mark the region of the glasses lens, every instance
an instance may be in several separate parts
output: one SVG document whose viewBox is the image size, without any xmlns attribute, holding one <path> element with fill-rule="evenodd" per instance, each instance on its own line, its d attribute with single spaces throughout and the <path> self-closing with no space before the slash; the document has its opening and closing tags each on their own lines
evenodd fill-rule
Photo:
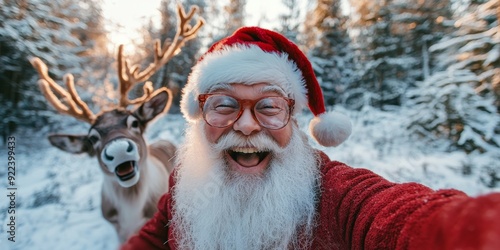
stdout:
<svg viewBox="0 0 500 250">
<path fill-rule="evenodd" d="M 203 106 L 203 115 L 207 123 L 212 126 L 223 128 L 232 125 L 237 120 L 239 115 L 241 112 L 241 106 L 240 101 L 232 97 L 224 95 L 212 95 L 207 97 Z M 253 107 L 253 114 L 261 126 L 270 129 L 279 129 L 284 127 L 288 123 L 290 116 L 290 107 L 287 99 L 280 97 L 267 97 L 257 101 Z"/>
<path fill-rule="evenodd" d="M 278 97 L 268 97 L 261 100 L 255 104 L 254 111 L 256 117 L 260 124 L 264 127 L 271 129 L 278 129 L 283 127 L 287 124 L 289 119 L 290 111 L 288 103 L 284 98 Z"/>
<path fill-rule="evenodd" d="M 204 118 L 209 125 L 216 127 L 225 127 L 230 125 L 235 122 L 239 112 L 240 106 L 237 100 L 231 97 L 222 95 L 214 95 L 207 98 L 203 107 Z"/>
</svg>

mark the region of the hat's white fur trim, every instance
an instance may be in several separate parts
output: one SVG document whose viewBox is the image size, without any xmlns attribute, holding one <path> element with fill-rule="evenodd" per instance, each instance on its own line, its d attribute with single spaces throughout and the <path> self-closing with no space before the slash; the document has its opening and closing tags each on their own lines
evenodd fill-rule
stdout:
<svg viewBox="0 0 500 250">
<path fill-rule="evenodd" d="M 348 139 L 352 131 L 352 126 L 349 118 L 345 115 L 341 113 L 331 111 L 320 114 L 312 119 L 309 126 L 310 132 L 313 138 L 321 145 L 329 147 L 332 146 L 334 147 L 339 145 L 343 142 Z"/>
<path fill-rule="evenodd" d="M 287 54 L 270 52 L 265 52 L 255 45 L 238 44 L 233 46 L 224 48 L 205 55 L 203 59 L 194 66 L 183 91 L 181 102 L 181 110 L 187 120 L 192 120 L 200 117 L 199 104 L 197 98 L 199 94 L 208 93 L 216 86 L 220 84 L 229 84 L 238 83 L 250 85 L 263 82 L 273 84 L 277 86 L 287 93 L 289 98 L 295 99 L 295 107 L 294 112 L 298 112 L 307 106 L 306 88 L 301 71 L 297 68 L 296 64 L 288 59 Z"/>
</svg>

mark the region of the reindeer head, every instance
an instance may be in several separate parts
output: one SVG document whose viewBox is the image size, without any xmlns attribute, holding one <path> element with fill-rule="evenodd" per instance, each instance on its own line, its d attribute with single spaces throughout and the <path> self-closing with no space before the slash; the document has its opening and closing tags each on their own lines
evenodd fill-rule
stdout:
<svg viewBox="0 0 500 250">
<path fill-rule="evenodd" d="M 122 108 L 117 108 L 103 112 L 97 116 L 87 134 L 76 135 L 64 134 L 53 134 L 49 136 L 50 143 L 60 149 L 74 154 L 87 153 L 92 156 L 96 156 L 104 173 L 110 177 L 115 177 L 116 181 L 123 187 L 130 187 L 136 184 L 140 177 L 140 166 L 144 166 L 148 155 L 147 146 L 143 136 L 147 124 L 157 116 L 168 110 L 172 99 L 168 90 L 159 92 L 153 96 L 133 111 Z"/>
<path fill-rule="evenodd" d="M 118 63 L 119 89 L 120 97 L 118 106 L 110 110 L 104 111 L 97 115 L 90 110 L 86 103 L 82 101 L 76 91 L 72 74 L 67 74 L 64 78 L 67 90 L 62 87 L 49 77 L 47 66 L 38 58 L 34 58 L 30 61 L 40 75 L 39 85 L 46 99 L 61 113 L 72 116 L 91 125 L 87 134 L 78 135 L 60 134 L 49 135 L 49 140 L 51 144 L 65 151 L 76 154 L 87 153 L 92 156 L 96 155 L 104 173 L 123 187 L 127 188 L 136 184 L 140 178 L 141 168 L 147 161 L 148 150 L 143 135 L 148 123 L 156 117 L 169 109 L 172 101 L 172 94 L 170 90 L 164 87 L 154 91 L 151 82 L 145 82 L 143 89 L 144 95 L 132 100 L 128 99 L 128 93 L 135 85 L 148 79 L 160 68 L 179 52 L 185 42 L 195 37 L 199 29 L 203 24 L 201 18 L 193 28 L 189 24 L 197 8 L 192 6 L 187 16 L 182 6 L 178 5 L 179 28 L 172 42 L 165 41 L 162 48 L 160 41 L 155 41 L 155 51 L 154 62 L 142 71 L 137 65 L 130 67 L 128 62 L 123 59 L 123 45 L 119 46 L 117 59 Z M 136 110 L 127 110 L 128 105 L 137 105 Z"/>
</svg>

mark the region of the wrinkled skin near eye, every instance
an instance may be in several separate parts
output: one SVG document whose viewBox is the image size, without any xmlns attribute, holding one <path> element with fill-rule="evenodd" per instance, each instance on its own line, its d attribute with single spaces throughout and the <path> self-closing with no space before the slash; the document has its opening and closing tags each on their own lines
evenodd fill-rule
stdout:
<svg viewBox="0 0 500 250">
<path fill-rule="evenodd" d="M 234 133 L 242 137 L 252 137 L 258 134 L 263 134 L 275 142 L 279 147 L 284 147 L 289 143 L 292 133 L 292 126 L 290 122 L 280 129 L 268 129 L 262 126 L 255 118 L 252 114 L 251 107 L 246 107 L 237 121 L 231 121 L 232 125 L 225 127 L 218 127 L 212 126 L 207 123 L 204 124 L 205 136 L 209 142 L 216 144 L 222 136 L 228 133 Z M 264 172 L 267 168 L 273 154 L 274 153 L 254 146 L 248 146 L 246 147 L 234 147 L 227 150 L 224 155 L 230 169 L 237 172 L 251 174 L 259 174 Z M 239 99 L 257 100 L 263 97 L 270 97 L 278 95 L 275 91 L 267 91 L 265 87 L 270 86 L 264 82 L 252 85 L 235 84 L 229 89 L 221 90 L 214 92 L 217 94 L 229 95 Z M 254 108 L 259 109 L 259 115 L 262 119 L 262 121 L 266 121 L 265 116 L 274 112 L 280 112 L 279 106 L 264 102 L 259 104 Z M 237 111 L 239 107 L 236 102 Z"/>
</svg>

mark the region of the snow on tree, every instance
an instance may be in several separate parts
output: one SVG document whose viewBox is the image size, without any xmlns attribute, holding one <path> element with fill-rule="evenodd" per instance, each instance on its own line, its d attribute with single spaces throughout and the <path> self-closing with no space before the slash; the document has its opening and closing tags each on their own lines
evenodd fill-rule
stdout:
<svg viewBox="0 0 500 250">
<path fill-rule="evenodd" d="M 308 54 L 320 84 L 324 92 L 325 102 L 329 105 L 333 105 L 345 101 L 344 97 L 347 91 L 357 91 L 354 85 L 357 76 L 354 63 L 354 54 L 351 48 L 351 41 L 347 29 L 347 17 L 342 14 L 342 10 L 339 2 L 330 0 L 318 0 L 317 4 L 314 10 L 307 14 L 304 32 L 306 37 L 306 46 L 311 49 Z M 353 108 L 349 103 L 345 103 L 348 107 Z"/>
<path fill-rule="evenodd" d="M 500 121 L 500 116 L 496 115 L 496 109 L 491 100 L 477 95 L 472 86 L 480 80 L 473 72 L 466 70 L 450 70 L 435 73 L 425 81 L 421 82 L 419 88 L 409 91 L 406 112 L 409 116 L 407 127 L 420 139 L 426 140 L 430 144 L 436 139 L 449 139 L 450 141 L 445 150 L 454 150 L 459 149 L 469 152 L 476 150 L 483 152 L 497 150 L 500 145 L 500 135 L 494 132 Z"/>
<path fill-rule="evenodd" d="M 88 11 L 92 9 L 92 1 L 50 0 L 37 0 L 13 1 L 1 0 L 0 16 L 2 21 L 0 25 L 0 46 L 2 50 L 0 57 L 0 81 L 5 84 L 1 85 L 0 97 L 2 103 L 6 103 L 8 108 L 1 111 L 2 124 L 0 130 L 6 132 L 19 126 L 28 127 L 40 127 L 50 123 L 54 113 L 46 111 L 46 103 L 40 92 L 36 83 L 37 77 L 33 68 L 29 63 L 28 58 L 35 56 L 42 58 L 49 66 L 51 74 L 57 79 L 61 79 L 65 73 L 70 72 L 77 77 L 83 73 L 81 65 L 87 62 L 86 58 L 81 57 L 92 44 L 87 42 L 95 38 L 88 35 L 88 27 L 85 21 L 88 16 Z"/>
<path fill-rule="evenodd" d="M 367 100 L 369 104 L 383 109 L 387 105 L 402 105 L 405 91 L 415 86 L 415 82 L 423 80 L 429 73 L 430 67 L 427 56 L 427 46 L 440 39 L 446 32 L 443 21 L 450 18 L 449 1 L 438 1 L 434 0 L 416 1 L 397 0 L 389 1 L 377 1 L 365 0 L 361 1 L 350 1 L 355 14 L 351 24 L 354 31 L 354 40 L 361 76 L 358 87 L 365 89 L 364 93 L 359 91 L 354 92 L 353 98 L 361 99 L 360 102 Z"/>
<path fill-rule="evenodd" d="M 286 12 L 279 15 L 280 27 L 278 31 L 293 42 L 298 43 L 298 37 L 300 33 L 299 31 L 300 21 L 300 0 L 282 0 L 283 5 L 286 7 Z"/>
<path fill-rule="evenodd" d="M 430 47 L 431 56 L 436 62 L 435 72 L 415 89 L 407 93 L 408 101 L 406 107 L 409 117 L 406 124 L 412 134 L 417 135 L 417 139 L 426 139 L 430 145 L 437 139 L 446 139 L 447 150 L 461 150 L 470 154 L 477 153 L 493 153 L 500 161 L 500 120 L 497 90 L 499 73 L 498 69 L 500 49 L 498 31 L 498 21 L 495 15 L 500 1 L 494 0 L 468 9 L 469 13 L 458 19 L 455 24 L 458 28 L 455 32 Z M 495 186 L 500 180 L 500 168 L 489 164 L 476 167 L 485 173 L 488 185 Z"/>
<path fill-rule="evenodd" d="M 465 14 L 455 22 L 455 26 L 459 28 L 455 32 L 438 43 L 430 47 L 431 51 L 437 54 L 437 59 L 441 68 L 455 69 L 460 70 L 465 69 L 469 69 L 477 75 L 479 80 L 474 87 L 481 96 L 493 96 L 498 113 L 500 110 L 500 28 L 499 24 L 500 12 L 500 0 L 491 0 L 481 4 L 471 4 L 467 9 Z"/>
<path fill-rule="evenodd" d="M 425 143 L 418 143 L 414 145 L 426 145 L 425 151 L 443 151 L 448 152 L 457 151 L 464 151 L 472 157 L 478 157 L 482 155 L 488 155 L 492 159 L 500 160 L 500 136 L 496 130 L 500 122 L 500 117 L 496 112 L 496 108 L 491 98 L 486 98 L 478 95 L 472 86 L 478 83 L 480 79 L 477 75 L 468 70 L 452 70 L 436 72 L 420 84 L 419 88 L 411 90 L 408 94 L 408 100 L 402 112 L 406 115 L 403 124 L 412 135 L 413 140 Z M 465 175 L 469 175 L 475 172 L 481 176 L 481 180 L 486 186 L 493 187 L 500 185 L 500 166 L 494 162 L 488 161 L 484 162 L 479 161 L 468 164 L 463 163 L 461 171 Z"/>
</svg>

